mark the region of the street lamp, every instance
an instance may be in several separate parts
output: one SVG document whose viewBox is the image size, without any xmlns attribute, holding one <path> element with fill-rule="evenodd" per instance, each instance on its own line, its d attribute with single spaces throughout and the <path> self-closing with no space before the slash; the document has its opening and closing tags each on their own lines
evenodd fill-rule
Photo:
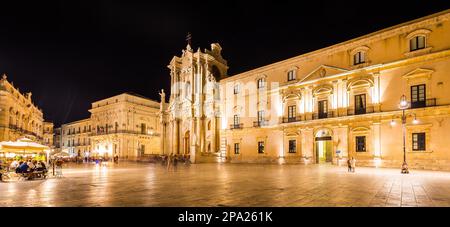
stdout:
<svg viewBox="0 0 450 227">
<path fill-rule="evenodd" d="M 418 121 L 415 114 L 413 113 L 405 114 L 405 110 L 409 108 L 409 104 L 407 100 L 405 95 L 402 95 L 400 100 L 399 107 L 402 111 L 402 117 L 401 115 L 402 123 L 403 145 L 403 162 L 401 172 L 403 174 L 408 174 L 409 172 L 408 166 L 406 160 L 406 121 L 408 116 L 414 116 L 413 124 L 417 124 L 419 122 Z M 395 125 L 395 121 L 391 121 L 391 126 Z"/>
</svg>

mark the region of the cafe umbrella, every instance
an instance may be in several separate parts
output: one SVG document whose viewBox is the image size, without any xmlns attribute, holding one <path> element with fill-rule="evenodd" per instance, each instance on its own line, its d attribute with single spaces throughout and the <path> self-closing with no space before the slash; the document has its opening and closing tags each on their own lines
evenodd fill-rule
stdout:
<svg viewBox="0 0 450 227">
<path fill-rule="evenodd" d="M 0 142 L 0 153 L 3 157 L 10 158 L 22 157 L 23 158 L 36 158 L 36 156 L 40 157 L 45 156 L 45 161 L 48 163 L 49 154 L 51 150 L 50 147 L 35 142 L 28 138 L 21 138 L 16 141 L 6 141 Z"/>
</svg>

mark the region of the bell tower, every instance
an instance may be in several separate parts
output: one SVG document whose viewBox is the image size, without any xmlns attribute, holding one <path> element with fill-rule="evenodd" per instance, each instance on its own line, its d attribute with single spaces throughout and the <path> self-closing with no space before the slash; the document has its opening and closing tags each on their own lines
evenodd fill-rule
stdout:
<svg viewBox="0 0 450 227">
<path fill-rule="evenodd" d="M 196 163 L 208 160 L 208 157 L 218 153 L 220 148 L 219 140 L 220 122 L 220 102 L 219 81 L 227 76 L 227 61 L 222 58 L 221 54 L 222 48 L 218 43 L 213 43 L 210 50 L 206 49 L 203 51 L 199 48 L 195 52 L 191 46 L 191 41 L 189 37 L 187 46 L 182 52 L 181 57 L 175 56 L 167 67 L 170 69 L 171 87 L 169 103 L 165 112 L 164 119 L 161 119 L 162 127 L 166 127 L 167 136 L 164 137 L 164 143 L 168 145 L 163 152 L 166 154 L 174 153 L 173 154 L 189 156 L 192 163 Z"/>
</svg>

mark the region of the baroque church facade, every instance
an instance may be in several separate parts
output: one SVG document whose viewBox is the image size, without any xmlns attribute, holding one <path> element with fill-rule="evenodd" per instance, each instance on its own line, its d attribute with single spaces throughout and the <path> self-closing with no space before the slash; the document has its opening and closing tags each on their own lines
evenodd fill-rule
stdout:
<svg viewBox="0 0 450 227">
<path fill-rule="evenodd" d="M 189 44 L 180 57 L 174 57 L 169 65 L 171 82 L 170 101 L 165 103 L 165 93 L 161 93 L 162 101 L 160 105 L 161 153 L 188 155 L 194 163 L 218 161 L 234 162 L 291 163 L 317 164 L 324 163 L 342 164 L 352 157 L 358 159 L 358 165 L 388 167 L 402 166 L 405 156 L 410 168 L 450 170 L 449 140 L 445 136 L 450 129 L 450 10 L 408 22 L 341 43 L 232 76 L 227 75 L 227 61 L 222 58 L 220 44 L 211 44 L 211 50 L 194 51 Z"/>
</svg>

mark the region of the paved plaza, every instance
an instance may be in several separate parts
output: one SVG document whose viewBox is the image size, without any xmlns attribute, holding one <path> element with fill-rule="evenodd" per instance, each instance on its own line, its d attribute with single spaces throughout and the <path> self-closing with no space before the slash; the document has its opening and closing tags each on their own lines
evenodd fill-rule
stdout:
<svg viewBox="0 0 450 227">
<path fill-rule="evenodd" d="M 314 206 L 450 206 L 450 172 L 418 171 L 414 170 L 408 175 L 401 175 L 398 169 L 357 168 L 355 173 L 347 173 L 346 167 L 327 165 L 267 165 L 245 164 L 200 164 L 188 166 L 179 165 L 177 169 L 168 171 L 159 164 L 122 163 L 117 165 L 110 164 L 106 167 L 86 164 L 68 166 L 63 170 L 64 178 L 52 178 L 45 180 L 0 183 L 0 206 L 164 206 L 305 206 L 309 207 Z"/>
</svg>

